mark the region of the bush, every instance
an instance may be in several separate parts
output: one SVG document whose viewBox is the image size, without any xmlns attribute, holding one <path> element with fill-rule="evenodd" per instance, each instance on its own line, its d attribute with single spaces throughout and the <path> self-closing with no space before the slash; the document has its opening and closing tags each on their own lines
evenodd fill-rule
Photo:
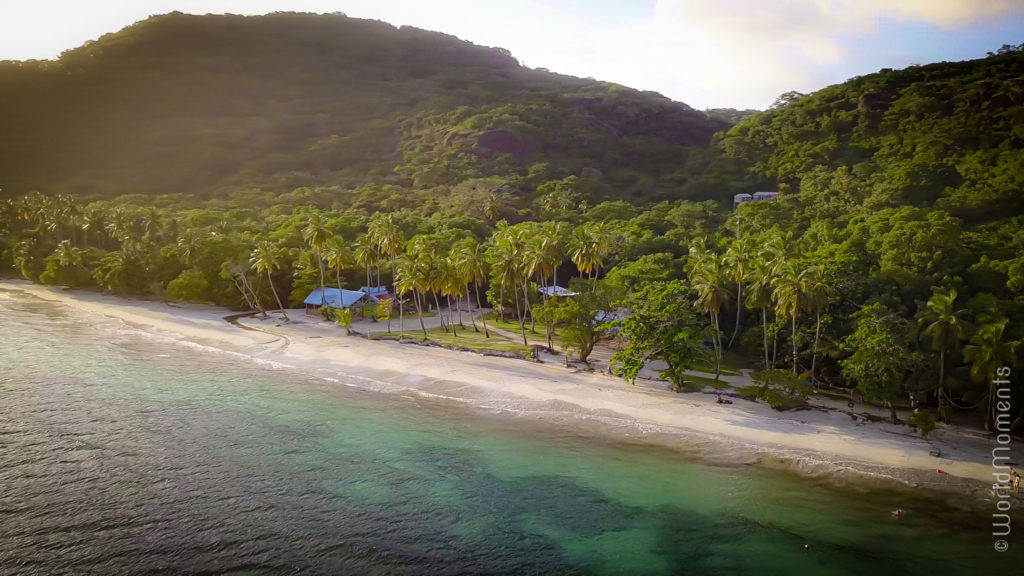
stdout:
<svg viewBox="0 0 1024 576">
<path fill-rule="evenodd" d="M 908 423 L 911 427 L 916 428 L 923 438 L 927 438 L 928 434 L 934 430 L 937 426 L 930 413 L 926 412 L 915 412 L 907 418 Z"/>
<path fill-rule="evenodd" d="M 761 396 L 762 392 L 761 388 L 756 386 L 749 386 L 751 387 L 740 388 L 739 393 L 740 397 L 747 400 L 755 401 Z"/>
<path fill-rule="evenodd" d="M 173 280 L 168 285 L 165 293 L 166 297 L 174 300 L 197 301 L 202 301 L 206 299 L 210 284 L 201 271 L 196 269 L 189 269 L 182 272 Z"/>
<path fill-rule="evenodd" d="M 807 398 L 813 389 L 810 383 L 787 370 L 772 369 L 753 372 L 751 377 L 762 385 L 742 389 L 740 393 L 747 400 L 761 399 L 777 410 L 789 410 L 805 404 Z"/>
<path fill-rule="evenodd" d="M 353 319 L 353 310 L 346 308 L 344 309 L 338 309 L 333 311 L 334 316 L 336 323 L 346 329 L 346 334 L 351 334 L 351 327 Z"/>
</svg>

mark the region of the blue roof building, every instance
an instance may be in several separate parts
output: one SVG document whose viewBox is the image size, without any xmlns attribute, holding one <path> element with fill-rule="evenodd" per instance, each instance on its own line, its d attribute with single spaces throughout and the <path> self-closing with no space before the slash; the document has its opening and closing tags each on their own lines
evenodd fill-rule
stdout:
<svg viewBox="0 0 1024 576">
<path fill-rule="evenodd" d="M 359 288 L 359 291 L 363 292 L 378 299 L 385 298 L 383 299 L 390 298 L 390 295 L 386 286 L 363 286 Z"/>
<path fill-rule="evenodd" d="M 545 298 L 555 296 L 567 297 L 576 296 L 577 293 L 565 288 L 558 286 L 546 286 L 539 288 L 539 291 Z"/>
<path fill-rule="evenodd" d="M 379 299 L 375 296 L 362 291 L 354 291 L 336 288 L 326 287 L 322 293 L 320 288 L 315 289 L 304 299 L 304 304 L 311 306 L 319 306 L 323 305 L 338 309 L 375 303 L 379 303 Z"/>
</svg>

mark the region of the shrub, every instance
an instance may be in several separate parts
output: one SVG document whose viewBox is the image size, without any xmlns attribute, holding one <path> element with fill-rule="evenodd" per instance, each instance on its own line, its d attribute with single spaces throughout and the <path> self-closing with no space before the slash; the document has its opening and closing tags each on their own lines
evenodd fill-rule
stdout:
<svg viewBox="0 0 1024 576">
<path fill-rule="evenodd" d="M 910 425 L 918 430 L 923 438 L 927 438 L 928 434 L 934 430 L 937 426 L 930 413 L 926 412 L 915 412 L 909 416 L 907 420 Z"/>
<path fill-rule="evenodd" d="M 738 391 L 741 398 L 752 401 L 755 401 L 761 396 L 762 392 L 761 388 L 756 386 L 751 386 L 742 388 Z"/>
<path fill-rule="evenodd" d="M 210 286 L 209 282 L 200 270 L 194 269 L 189 269 L 182 272 L 173 280 L 168 285 L 165 293 L 168 298 L 176 300 L 199 301 L 206 299 Z"/>
<path fill-rule="evenodd" d="M 351 334 L 351 327 L 353 319 L 353 313 L 351 309 L 346 308 L 344 309 L 340 309 L 334 310 L 334 316 L 336 323 L 346 329 L 346 334 Z"/>
<path fill-rule="evenodd" d="M 751 377 L 762 385 L 742 389 L 740 395 L 747 399 L 761 399 L 777 410 L 788 410 L 803 405 L 813 389 L 810 383 L 787 370 L 771 369 L 753 372 Z"/>
</svg>

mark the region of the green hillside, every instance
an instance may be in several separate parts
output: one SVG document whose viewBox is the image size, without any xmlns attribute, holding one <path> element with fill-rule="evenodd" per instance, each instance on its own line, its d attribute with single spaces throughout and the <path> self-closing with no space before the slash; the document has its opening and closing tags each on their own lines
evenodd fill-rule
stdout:
<svg viewBox="0 0 1024 576">
<path fill-rule="evenodd" d="M 127 193 L 191 193 L 202 195 L 248 186 L 282 193 L 303 186 L 353 187 L 370 183 L 421 189 L 492 175 L 534 176 L 540 181 L 584 173 L 622 193 L 645 197 L 675 195 L 681 183 L 678 173 L 695 146 L 702 148 L 725 123 L 654 93 L 524 68 L 506 50 L 476 46 L 444 34 L 337 15 L 277 14 L 259 17 L 185 15 L 177 13 L 149 19 L 63 54 L 59 61 L 0 62 L 0 184 L 6 196 L 32 190 L 105 196 Z"/>
<path fill-rule="evenodd" d="M 782 188 L 798 195 L 799 201 L 813 216 L 862 209 L 866 212 L 899 205 L 936 206 L 970 222 L 1024 214 L 1024 87 L 1024 50 L 1006 46 L 1000 53 L 980 60 L 914 66 L 901 70 L 884 70 L 806 95 L 791 93 L 783 96 L 771 110 L 745 119 L 717 141 L 717 148 L 727 157 L 737 159 L 761 178 L 779 183 Z"/>
</svg>

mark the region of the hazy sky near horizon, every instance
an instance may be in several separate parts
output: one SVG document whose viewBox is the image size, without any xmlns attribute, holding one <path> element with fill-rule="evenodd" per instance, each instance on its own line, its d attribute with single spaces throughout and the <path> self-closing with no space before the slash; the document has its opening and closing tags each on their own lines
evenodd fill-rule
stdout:
<svg viewBox="0 0 1024 576">
<path fill-rule="evenodd" d="M 278 11 L 333 12 L 445 32 L 481 45 L 505 47 L 525 65 L 657 91 L 695 107 L 766 108 L 782 93 L 793 90 L 807 92 L 885 67 L 896 68 L 942 60 L 959 60 L 981 57 L 1003 45 L 1024 43 L 1024 0 L 391 0 L 39 0 L 32 2 L 0 0 L 0 59 L 53 59 L 61 52 L 155 14 L 170 12 L 256 14 Z"/>
</svg>

